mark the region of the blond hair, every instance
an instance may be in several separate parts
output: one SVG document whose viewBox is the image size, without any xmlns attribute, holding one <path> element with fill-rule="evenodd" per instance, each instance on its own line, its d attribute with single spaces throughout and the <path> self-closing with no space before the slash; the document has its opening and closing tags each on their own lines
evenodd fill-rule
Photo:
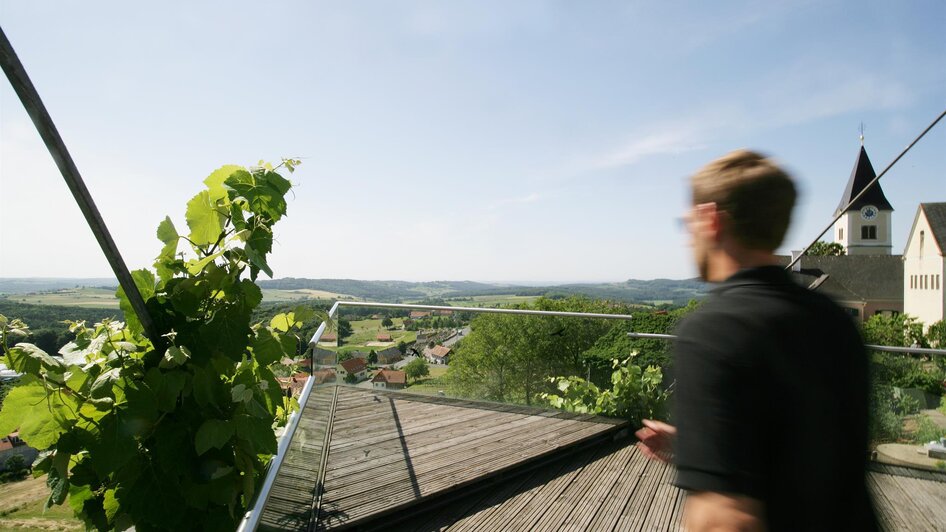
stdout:
<svg viewBox="0 0 946 532">
<path fill-rule="evenodd" d="M 692 176 L 691 181 L 693 204 L 715 203 L 718 209 L 727 213 L 730 221 L 728 228 L 730 234 L 743 245 L 751 249 L 773 251 L 781 244 L 789 225 L 797 194 L 792 178 L 770 159 L 760 154 L 743 149 L 734 151 L 709 163 Z"/>
</svg>

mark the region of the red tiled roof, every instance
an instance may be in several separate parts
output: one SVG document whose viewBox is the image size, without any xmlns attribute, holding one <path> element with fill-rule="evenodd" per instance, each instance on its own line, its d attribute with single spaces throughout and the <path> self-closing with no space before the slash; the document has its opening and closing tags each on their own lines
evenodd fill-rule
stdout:
<svg viewBox="0 0 946 532">
<path fill-rule="evenodd" d="M 313 372 L 313 378 L 316 378 L 315 384 L 321 384 L 335 378 L 335 371 L 332 369 L 325 369 Z"/>
<path fill-rule="evenodd" d="M 431 355 L 435 357 L 442 358 L 447 356 L 451 351 L 451 349 L 442 345 L 438 345 L 431 349 Z"/>
<path fill-rule="evenodd" d="M 361 372 L 365 370 L 367 366 L 365 359 L 359 358 L 353 358 L 340 362 L 342 366 L 348 374 L 356 374 Z"/>
<path fill-rule="evenodd" d="M 300 372 L 290 377 L 278 377 L 277 380 L 283 390 L 291 390 L 293 396 L 298 397 L 305 385 L 308 375 L 305 373 Z"/>
<path fill-rule="evenodd" d="M 376 337 L 377 341 L 391 341 L 392 339 L 391 335 L 390 334 L 382 333 L 378 333 Z"/>
<path fill-rule="evenodd" d="M 372 380 L 372 382 L 385 382 L 391 384 L 406 384 L 406 373 L 403 371 L 383 369 L 378 372 Z"/>
<path fill-rule="evenodd" d="M 337 337 L 336 333 L 330 332 L 324 332 L 319 341 L 321 342 L 323 341 L 327 342 L 336 341 Z"/>
<path fill-rule="evenodd" d="M 410 318 L 418 318 L 427 317 L 431 315 L 431 313 L 427 311 L 411 311 L 410 314 Z"/>
</svg>

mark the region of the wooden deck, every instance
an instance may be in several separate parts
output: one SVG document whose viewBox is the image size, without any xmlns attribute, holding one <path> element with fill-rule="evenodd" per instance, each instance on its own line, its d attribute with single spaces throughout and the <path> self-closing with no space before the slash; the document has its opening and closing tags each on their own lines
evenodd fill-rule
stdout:
<svg viewBox="0 0 946 532">
<path fill-rule="evenodd" d="M 357 526 L 389 516 L 430 497 L 438 497 L 555 454 L 562 449 L 610 440 L 626 426 L 619 420 L 511 405 L 495 404 L 340 386 L 321 389 L 303 409 L 301 421 L 262 517 L 261 530 L 335 529 Z M 331 393 L 337 390 L 328 455 L 319 460 L 330 410 Z M 320 473 L 324 483 L 319 491 Z"/>
<path fill-rule="evenodd" d="M 576 453 L 551 467 L 529 472 L 496 484 L 491 488 L 411 515 L 396 525 L 375 523 L 378 528 L 403 531 L 474 531 L 478 530 L 541 531 L 624 531 L 679 530 L 685 493 L 672 485 L 673 467 L 647 459 L 628 441 L 618 441 L 588 452 Z M 873 463 L 868 478 L 882 528 L 892 531 L 946 531 L 946 474 L 921 471 Z"/>
<path fill-rule="evenodd" d="M 480 530 L 679 530 L 685 493 L 673 486 L 674 468 L 644 458 L 626 436 L 623 425 L 614 420 L 520 407 L 345 387 L 330 386 L 314 392 L 303 411 L 300 425 L 262 516 L 262 530 L 322 530 L 347 528 L 370 529 L 475 531 Z M 868 477 L 881 521 L 886 530 L 946 530 L 946 474 L 874 464 Z M 328 454 L 322 451 L 336 390 Z"/>
</svg>

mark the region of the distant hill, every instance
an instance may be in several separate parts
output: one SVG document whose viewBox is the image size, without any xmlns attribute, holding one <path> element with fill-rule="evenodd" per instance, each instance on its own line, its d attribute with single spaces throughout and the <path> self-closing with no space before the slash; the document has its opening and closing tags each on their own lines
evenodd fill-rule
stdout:
<svg viewBox="0 0 946 532">
<path fill-rule="evenodd" d="M 631 280 L 613 283 L 582 283 L 544 286 L 531 286 L 460 281 L 409 282 L 403 281 L 371 281 L 347 279 L 323 279 L 283 278 L 272 280 L 259 280 L 258 284 L 264 289 L 283 290 L 315 290 L 333 293 L 347 298 L 383 302 L 413 302 L 429 299 L 441 299 L 446 300 L 505 295 L 557 297 L 575 295 L 583 295 L 593 298 L 635 303 L 665 302 L 677 305 L 686 304 L 689 300 L 702 298 L 706 291 L 706 284 L 695 279 L 681 280 L 662 279 L 650 280 Z M 112 291 L 118 284 L 113 278 L 0 278 L 0 296 L 7 295 L 31 294 L 83 287 L 107 287 Z M 88 305 L 77 300 L 76 305 Z"/>
<path fill-rule="evenodd" d="M 81 287 L 104 287 L 114 289 L 119 285 L 114 278 L 0 278 L 0 294 L 22 294 Z"/>
<path fill-rule="evenodd" d="M 383 302 L 412 301 L 432 298 L 445 299 L 458 299 L 489 295 L 554 296 L 585 295 L 593 298 L 632 302 L 668 302 L 674 304 L 684 304 L 692 299 L 699 299 L 705 295 L 707 285 L 695 279 L 683 280 L 658 279 L 654 280 L 631 280 L 615 283 L 597 283 L 538 286 L 505 285 L 464 281 L 442 281 L 417 283 L 401 281 L 369 281 L 342 279 L 319 279 L 286 278 L 274 280 L 260 280 L 261 288 L 292 290 L 304 289 L 321 290 L 350 296 L 354 298 Z"/>
</svg>

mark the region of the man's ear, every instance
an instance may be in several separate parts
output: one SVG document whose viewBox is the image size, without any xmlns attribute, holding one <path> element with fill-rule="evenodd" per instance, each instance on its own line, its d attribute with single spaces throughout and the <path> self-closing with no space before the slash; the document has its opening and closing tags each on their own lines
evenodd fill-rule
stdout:
<svg viewBox="0 0 946 532">
<path fill-rule="evenodd" d="M 694 208 L 699 225 L 699 230 L 703 231 L 704 235 L 714 242 L 719 242 L 722 236 L 724 225 L 727 221 L 725 212 L 718 209 L 716 202 L 708 202 L 706 203 L 697 204 Z"/>
</svg>

